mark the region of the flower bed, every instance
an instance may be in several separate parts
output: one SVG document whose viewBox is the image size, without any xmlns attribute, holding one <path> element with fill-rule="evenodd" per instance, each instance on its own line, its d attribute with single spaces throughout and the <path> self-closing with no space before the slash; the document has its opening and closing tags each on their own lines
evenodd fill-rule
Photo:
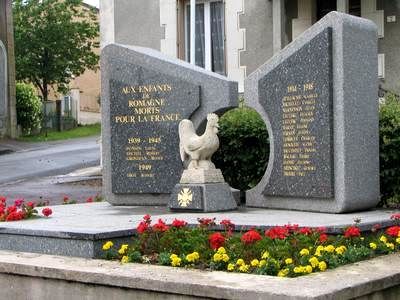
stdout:
<svg viewBox="0 0 400 300">
<path fill-rule="evenodd" d="M 42 206 L 43 203 L 38 203 L 31 201 L 26 203 L 24 199 L 18 199 L 14 201 L 14 205 L 7 206 L 6 202 L 6 198 L 0 195 L 0 222 L 18 221 L 31 218 L 38 216 L 38 211 L 35 207 Z M 52 210 L 47 207 L 41 210 L 42 216 L 48 217 L 52 214 Z"/>
<path fill-rule="evenodd" d="M 294 277 L 335 268 L 342 265 L 372 258 L 376 256 L 395 252 L 400 250 L 400 214 L 395 214 L 391 218 L 396 221 L 396 225 L 388 228 L 384 231 L 380 230 L 378 225 L 362 236 L 357 224 L 349 227 L 340 235 L 327 235 L 324 228 L 315 229 L 306 227 L 301 228 L 297 225 L 276 226 L 263 232 L 255 228 L 235 234 L 235 225 L 229 220 L 223 220 L 219 223 L 225 229 L 220 232 L 210 230 L 211 226 L 215 225 L 215 219 L 198 219 L 199 223 L 197 227 L 188 227 L 185 221 L 176 219 L 168 226 L 161 218 L 154 224 L 149 215 L 144 216 L 142 221 L 137 226 L 137 235 L 131 244 L 116 245 L 110 240 L 103 245 L 104 259 L 118 259 L 123 263 L 134 262 L 149 263 L 179 267 L 205 269 L 278 276 L 283 277 Z"/>
</svg>

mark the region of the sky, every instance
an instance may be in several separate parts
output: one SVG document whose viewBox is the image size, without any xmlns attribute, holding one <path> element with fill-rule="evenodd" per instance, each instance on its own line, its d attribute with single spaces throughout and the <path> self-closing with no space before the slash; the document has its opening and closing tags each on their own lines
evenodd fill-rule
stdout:
<svg viewBox="0 0 400 300">
<path fill-rule="evenodd" d="M 94 6 L 99 7 L 99 0 L 83 0 L 85 1 L 82 1 L 86 3 Z"/>
</svg>

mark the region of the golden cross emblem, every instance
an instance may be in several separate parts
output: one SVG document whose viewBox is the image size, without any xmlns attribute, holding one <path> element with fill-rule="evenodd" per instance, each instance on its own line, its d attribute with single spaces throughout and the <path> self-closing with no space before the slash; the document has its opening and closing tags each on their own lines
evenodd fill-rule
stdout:
<svg viewBox="0 0 400 300">
<path fill-rule="evenodd" d="M 188 188 L 183 188 L 178 195 L 178 202 L 181 207 L 186 207 L 191 203 L 193 198 L 193 194 L 191 190 Z"/>
</svg>

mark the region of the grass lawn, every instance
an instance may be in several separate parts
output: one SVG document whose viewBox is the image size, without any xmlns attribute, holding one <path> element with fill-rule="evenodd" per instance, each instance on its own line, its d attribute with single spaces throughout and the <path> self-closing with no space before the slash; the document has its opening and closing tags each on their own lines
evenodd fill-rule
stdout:
<svg viewBox="0 0 400 300">
<path fill-rule="evenodd" d="M 52 141 L 69 139 L 76 138 L 91 136 L 96 135 L 100 135 L 101 129 L 101 124 L 90 125 L 80 126 L 76 128 L 69 130 L 60 132 L 56 131 L 48 131 L 47 136 L 43 132 L 38 135 L 30 136 L 23 136 L 19 138 L 19 140 L 29 142 L 39 142 Z"/>
</svg>

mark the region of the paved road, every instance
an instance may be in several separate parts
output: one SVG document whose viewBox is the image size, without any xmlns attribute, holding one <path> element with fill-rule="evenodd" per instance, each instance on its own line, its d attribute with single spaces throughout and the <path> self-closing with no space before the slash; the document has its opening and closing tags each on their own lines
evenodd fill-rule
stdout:
<svg viewBox="0 0 400 300">
<path fill-rule="evenodd" d="M 60 142 L 55 142 L 28 144 L 21 144 L 4 141 L 0 146 L 3 148 L 12 148 L 18 150 L 10 154 L 0 155 L 0 184 L 8 183 L 20 180 L 26 180 L 48 176 L 66 174 L 77 169 L 98 165 L 100 158 L 100 147 L 97 141 L 98 137 L 91 137 L 87 138 L 74 139 Z"/>
</svg>

